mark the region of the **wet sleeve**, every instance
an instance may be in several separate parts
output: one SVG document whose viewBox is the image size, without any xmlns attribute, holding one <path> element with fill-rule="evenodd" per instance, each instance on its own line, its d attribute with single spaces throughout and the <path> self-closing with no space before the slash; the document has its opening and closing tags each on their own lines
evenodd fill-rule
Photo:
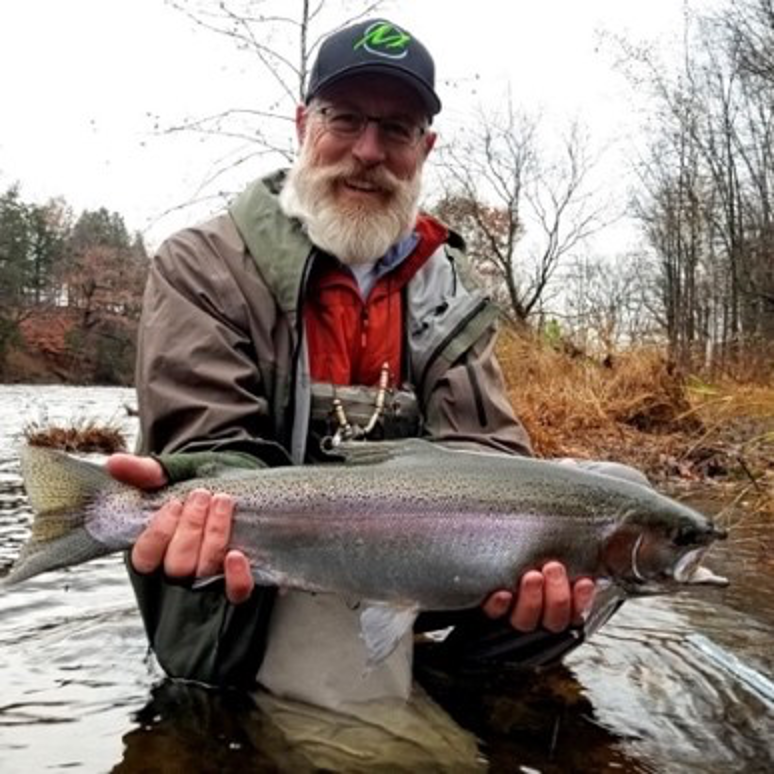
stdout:
<svg viewBox="0 0 774 774">
<path fill-rule="evenodd" d="M 127 561 L 129 573 L 151 647 L 162 669 L 171 677 L 188 679 L 219 687 L 233 687 L 248 690 L 255 686 L 257 674 L 265 649 L 268 622 L 275 595 L 275 589 L 257 586 L 250 599 L 235 606 L 226 600 L 222 582 L 196 591 L 181 584 L 175 584 L 164 578 L 162 574 L 142 575 L 133 570 Z"/>
<path fill-rule="evenodd" d="M 219 255 L 219 248 L 208 236 L 186 231 L 162 247 L 151 268 L 141 318 L 136 379 L 141 418 L 140 453 L 156 455 L 173 482 L 236 467 L 252 468 L 288 462 L 286 453 L 272 438 L 265 384 L 255 350 L 254 331 L 250 330 L 242 291 Z M 161 572 L 142 576 L 129 567 L 129 574 L 151 647 L 164 671 L 169 675 L 219 686 L 252 687 L 263 653 L 267 624 L 275 590 L 257 587 L 251 598 L 237 607 L 229 603 L 220 584 L 193 591 L 189 585 L 168 580 Z"/>
<path fill-rule="evenodd" d="M 252 688 L 265 648 L 267 624 L 276 591 L 265 587 L 257 587 L 250 599 L 239 605 L 229 604 L 221 581 L 194 591 L 189 583 L 170 580 L 161 572 L 141 574 L 134 570 L 127 553 L 127 567 L 151 648 L 165 673 L 173 677 L 195 680 L 209 685 L 247 689 Z M 164 467 L 171 483 L 197 477 L 242 469 L 255 469 L 263 466 L 260 461 L 247 455 L 225 452 L 201 452 L 193 454 L 174 454 L 154 455 Z"/>
<path fill-rule="evenodd" d="M 525 429 L 514 413 L 508 394 L 502 371 L 495 355 L 495 334 L 490 329 L 471 348 L 454 362 L 434 385 L 425 406 L 425 432 L 433 438 L 446 442 L 482 445 L 496 450 L 531 456 L 532 452 L 530 441 Z"/>
</svg>

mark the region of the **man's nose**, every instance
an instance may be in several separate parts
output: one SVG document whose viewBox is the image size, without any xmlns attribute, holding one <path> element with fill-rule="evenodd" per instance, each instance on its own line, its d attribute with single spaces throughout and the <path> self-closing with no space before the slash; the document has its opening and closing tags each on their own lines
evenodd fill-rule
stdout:
<svg viewBox="0 0 774 774">
<path fill-rule="evenodd" d="M 386 154 L 383 142 L 381 138 L 379 126 L 375 121 L 369 121 L 361 134 L 357 139 L 353 147 L 353 153 L 358 160 L 365 164 L 375 164 L 385 161 Z"/>
</svg>

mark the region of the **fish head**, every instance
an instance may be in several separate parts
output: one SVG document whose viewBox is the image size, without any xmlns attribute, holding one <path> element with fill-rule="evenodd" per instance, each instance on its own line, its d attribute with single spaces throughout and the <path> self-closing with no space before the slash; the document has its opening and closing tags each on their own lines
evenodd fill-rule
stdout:
<svg viewBox="0 0 774 774">
<path fill-rule="evenodd" d="M 631 597 L 666 593 L 693 586 L 727 586 L 728 581 L 701 564 L 712 543 L 727 538 L 727 532 L 699 512 L 668 499 L 663 508 L 629 514 L 620 521 L 605 543 L 603 560 L 613 580 Z"/>
</svg>

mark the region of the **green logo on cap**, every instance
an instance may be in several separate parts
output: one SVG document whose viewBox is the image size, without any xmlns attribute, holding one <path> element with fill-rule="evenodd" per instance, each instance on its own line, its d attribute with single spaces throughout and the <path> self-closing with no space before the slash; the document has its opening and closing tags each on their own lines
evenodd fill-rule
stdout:
<svg viewBox="0 0 774 774">
<path fill-rule="evenodd" d="M 353 50 L 364 48 L 371 53 L 380 56 L 396 59 L 404 58 L 408 52 L 408 47 L 411 37 L 400 29 L 386 22 L 377 22 L 368 28 L 362 38 L 355 43 Z"/>
</svg>

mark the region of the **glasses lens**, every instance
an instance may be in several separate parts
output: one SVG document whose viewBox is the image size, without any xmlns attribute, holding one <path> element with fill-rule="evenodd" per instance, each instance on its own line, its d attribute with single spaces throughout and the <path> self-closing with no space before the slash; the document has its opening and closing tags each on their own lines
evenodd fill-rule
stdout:
<svg viewBox="0 0 774 774">
<path fill-rule="evenodd" d="M 388 119 L 382 119 L 379 125 L 384 139 L 396 145 L 407 145 L 411 144 L 417 140 L 419 136 L 419 126 L 406 120 Z"/>
<path fill-rule="evenodd" d="M 323 107 L 319 111 L 323 118 L 329 131 L 342 138 L 354 139 L 364 131 L 368 123 L 373 121 L 377 124 L 382 141 L 393 146 L 403 146 L 415 144 L 425 131 L 422 127 L 409 119 L 374 117 L 368 116 L 358 111 L 331 107 Z"/>
<path fill-rule="evenodd" d="M 329 130 L 338 135 L 344 137 L 357 137 L 364 129 L 368 120 L 363 114 L 352 111 L 341 110 L 333 108 L 327 108 L 322 111 L 327 123 Z"/>
</svg>

